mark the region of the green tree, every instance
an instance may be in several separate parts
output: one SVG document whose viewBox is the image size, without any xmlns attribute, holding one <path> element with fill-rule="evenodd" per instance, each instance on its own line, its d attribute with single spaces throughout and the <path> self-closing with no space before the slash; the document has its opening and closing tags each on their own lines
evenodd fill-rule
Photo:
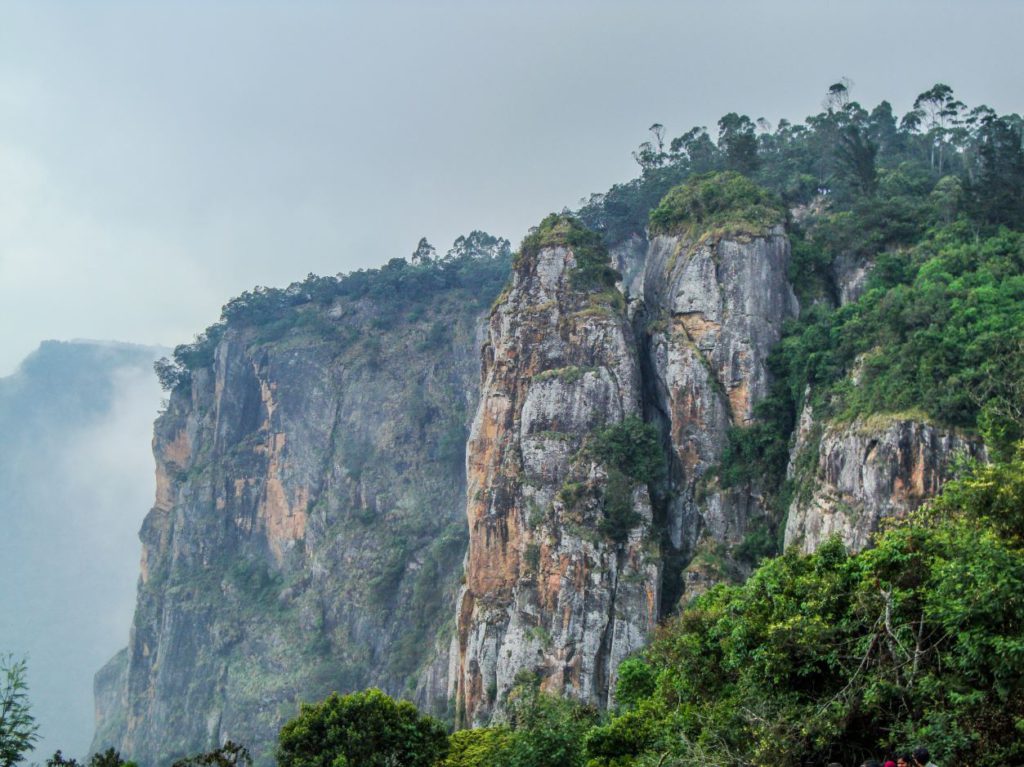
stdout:
<svg viewBox="0 0 1024 767">
<path fill-rule="evenodd" d="M 26 671 L 26 664 L 24 660 L 14 660 L 11 655 L 0 658 L 0 767 L 11 767 L 22 759 L 33 747 L 38 738 L 38 727 L 31 713 L 27 694 Z"/>
<path fill-rule="evenodd" d="M 79 767 L 79 762 L 73 758 L 65 758 L 63 755 L 61 750 L 57 750 L 46 762 L 46 767 Z"/>
<path fill-rule="evenodd" d="M 444 725 L 431 717 L 423 715 L 409 701 L 396 701 L 378 689 L 371 689 L 342 696 L 335 693 L 320 703 L 302 705 L 298 716 L 284 725 L 280 733 L 277 759 L 280 767 L 411 767 L 431 767 L 446 754 L 448 746 Z"/>
<path fill-rule="evenodd" d="M 507 710 L 512 732 L 505 761 L 496 763 L 495 767 L 583 767 L 585 760 L 583 744 L 587 732 L 597 721 L 596 711 L 575 701 L 540 692 L 538 678 L 527 672 L 521 672 L 517 680 L 517 684 L 509 694 Z"/>
<path fill-rule="evenodd" d="M 135 767 L 135 762 L 131 761 L 127 761 L 122 758 L 120 752 L 111 747 L 106 750 L 107 751 L 94 753 L 89 760 L 89 767 Z"/>
<path fill-rule="evenodd" d="M 507 763 L 511 732 L 506 726 L 497 726 L 455 731 L 449 738 L 449 748 L 447 756 L 439 763 L 439 767 L 499 767 Z"/>
<path fill-rule="evenodd" d="M 937 158 L 937 169 L 940 176 L 943 171 L 944 150 L 947 140 L 950 126 L 959 116 L 966 105 L 955 99 L 952 89 L 946 84 L 938 83 L 928 90 L 918 95 L 914 103 L 914 109 L 920 112 L 926 121 L 927 134 L 930 140 L 930 166 L 935 168 Z"/>
<path fill-rule="evenodd" d="M 871 141 L 857 125 L 849 124 L 840 133 L 839 142 L 836 152 L 836 157 L 839 169 L 851 187 L 861 196 L 873 196 L 877 190 L 878 182 L 876 167 L 876 159 L 878 152 L 878 145 Z"/>
<path fill-rule="evenodd" d="M 1021 763 L 1024 756 L 1024 568 L 1024 451 L 1010 462 L 974 468 L 947 488 L 930 506 L 903 520 L 892 522 L 870 550 L 850 556 L 838 539 L 830 539 L 809 557 L 792 550 L 763 564 L 743 586 L 720 585 L 697 599 L 663 630 L 651 647 L 619 668 L 624 706 L 607 723 L 589 730 L 585 746 L 593 767 L 617 767 L 628 764 L 737 764 L 752 765 L 858 763 L 865 754 L 920 742 L 951 763 Z"/>
<path fill-rule="evenodd" d="M 736 171 L 748 175 L 753 173 L 759 168 L 759 161 L 757 153 L 757 140 L 755 134 L 755 126 L 748 116 L 729 113 L 721 118 L 718 123 L 719 132 L 718 147 L 724 153 L 726 169 Z"/>
</svg>

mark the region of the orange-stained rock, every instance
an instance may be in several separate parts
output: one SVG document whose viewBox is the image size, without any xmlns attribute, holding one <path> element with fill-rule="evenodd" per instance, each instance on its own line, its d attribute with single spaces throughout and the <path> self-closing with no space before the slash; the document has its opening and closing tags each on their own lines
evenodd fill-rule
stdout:
<svg viewBox="0 0 1024 767">
<path fill-rule="evenodd" d="M 792 476 L 798 485 L 808 487 L 810 492 L 797 494 L 790 506 L 785 533 L 785 546 L 796 545 L 806 552 L 812 552 L 831 535 L 839 535 L 849 549 L 855 551 L 867 547 L 885 519 L 906 515 L 937 494 L 951 475 L 956 459 L 963 457 L 985 460 L 987 456 L 981 439 L 954 430 L 937 427 L 910 415 L 877 415 L 847 424 L 819 424 L 816 437 L 811 408 L 807 406 L 801 418 L 803 438 L 798 439 L 791 462 L 792 475 L 802 452 L 809 451 L 817 453 L 808 476 Z"/>
<path fill-rule="evenodd" d="M 646 559 L 640 551 L 657 549 L 647 488 L 635 486 L 632 498 L 638 522 L 625 541 L 613 542 L 599 532 L 605 488 L 605 469 L 578 451 L 596 429 L 642 414 L 639 363 L 633 332 L 623 310 L 608 298 L 598 299 L 571 284 L 576 255 L 566 247 L 548 247 L 520 262 L 506 298 L 493 310 L 483 356 L 483 388 L 467 449 L 467 516 L 470 533 L 465 582 L 457 612 L 459 647 L 458 674 L 453 686 L 468 725 L 498 714 L 518 672 L 525 670 L 539 675 L 541 689 L 601 705 L 610 702 L 619 661 L 643 644 L 656 622 L 660 571 L 657 556 Z M 565 483 L 578 483 L 584 490 L 571 502 L 559 493 Z"/>
</svg>

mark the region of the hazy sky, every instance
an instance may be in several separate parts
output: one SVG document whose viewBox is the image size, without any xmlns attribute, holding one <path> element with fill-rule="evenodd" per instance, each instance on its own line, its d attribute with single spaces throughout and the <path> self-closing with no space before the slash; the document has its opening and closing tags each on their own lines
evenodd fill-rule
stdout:
<svg viewBox="0 0 1024 767">
<path fill-rule="evenodd" d="M 387 2 L 16 2 L 0 0 L 0 376 L 5 375 L 44 338 L 91 337 L 170 345 L 187 340 L 217 317 L 224 300 L 256 284 L 282 285 L 313 272 L 331 275 L 409 255 L 424 234 L 442 251 L 458 235 L 479 227 L 517 242 L 544 215 L 635 175 L 631 153 L 653 121 L 665 123 L 670 137 L 734 110 L 775 121 L 817 112 L 827 86 L 844 75 L 855 81 L 853 96 L 867 106 L 888 97 L 900 112 L 936 81 L 948 82 L 968 104 L 987 103 L 1003 112 L 1024 112 L 1024 59 L 1019 53 L 1024 7 L 1020 0 L 918 1 L 631 2 L 571 1 Z M 99 532 L 135 566 L 135 529 L 152 497 L 152 460 L 146 445 L 156 394 L 150 380 L 125 380 L 125 393 L 108 421 L 52 459 L 80 500 L 82 525 Z M 127 609 L 112 615 L 108 635 L 127 639 Z M 75 713 L 88 728 L 87 700 Z M 74 682 L 86 697 L 87 672 Z M 134 575 L 120 602 L 128 605 Z"/>
<path fill-rule="evenodd" d="M 1024 58 L 1019 55 L 1024 2 L 1001 1 L 715 2 L 426 2 L 0 2 L 0 375 L 7 373 L 43 338 L 99 337 L 162 344 L 181 343 L 217 317 L 224 300 L 255 284 L 282 285 L 306 275 L 373 266 L 410 253 L 424 234 L 441 250 L 459 234 L 479 227 L 516 241 L 545 214 L 634 175 L 630 153 L 654 120 L 666 124 L 670 136 L 734 110 L 775 120 L 817 112 L 825 88 L 844 74 L 855 82 L 854 97 L 867 105 L 887 97 L 901 110 L 935 81 L 949 82 L 969 104 L 987 102 L 1001 111 L 1024 111 Z"/>
<path fill-rule="evenodd" d="M 0 654 L 27 659 L 30 710 L 39 725 L 41 740 L 27 761 L 41 765 L 57 748 L 74 757 L 86 757 L 94 726 L 92 684 L 93 674 L 127 643 L 139 570 L 140 545 L 136 534 L 154 496 L 153 461 L 149 443 L 161 393 L 150 368 L 159 349 L 53 344 L 41 350 L 13 377 L 0 377 L 0 622 Z"/>
</svg>

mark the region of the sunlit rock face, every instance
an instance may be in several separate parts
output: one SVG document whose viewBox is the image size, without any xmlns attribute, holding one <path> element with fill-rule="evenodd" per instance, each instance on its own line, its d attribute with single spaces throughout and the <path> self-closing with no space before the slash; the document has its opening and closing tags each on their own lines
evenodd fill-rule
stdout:
<svg viewBox="0 0 1024 767">
<path fill-rule="evenodd" d="M 614 291 L 595 293 L 573 287 L 576 254 L 569 247 L 549 247 L 521 260 L 514 271 L 510 290 L 491 315 L 488 339 L 484 346 L 481 398 L 467 448 L 467 503 L 470 541 L 464 586 L 457 602 L 458 660 L 453 686 L 463 723 L 480 723 L 499 711 L 519 672 L 526 670 L 540 677 L 542 689 L 603 706 L 609 701 L 619 661 L 644 643 L 658 616 L 659 556 L 647 487 L 637 484 L 625 489 L 633 526 L 615 541 L 602 532 L 602 517 L 610 490 L 603 467 L 582 449 L 595 430 L 642 414 L 642 393 L 637 348 L 621 297 Z"/>
</svg>

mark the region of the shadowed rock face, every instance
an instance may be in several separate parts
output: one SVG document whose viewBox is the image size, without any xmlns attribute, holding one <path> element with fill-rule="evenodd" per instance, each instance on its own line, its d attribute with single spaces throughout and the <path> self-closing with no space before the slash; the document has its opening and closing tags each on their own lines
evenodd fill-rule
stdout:
<svg viewBox="0 0 1024 767">
<path fill-rule="evenodd" d="M 596 429 L 642 413 L 640 372 L 635 341 L 620 301 L 610 294 L 595 294 L 573 289 L 571 275 L 576 263 L 572 249 L 551 246 L 520 262 L 513 275 L 511 289 L 492 314 L 484 352 L 482 393 L 467 450 L 467 511 L 470 533 L 465 582 L 458 605 L 458 669 L 453 684 L 467 724 L 483 721 L 500 706 L 521 669 L 539 674 L 543 688 L 604 706 L 613 688 L 618 661 L 642 645 L 658 617 L 659 560 L 647 488 L 636 484 L 626 490 L 635 521 L 625 537 L 613 541 L 599 531 L 609 490 L 604 468 L 580 449 Z"/>
<path fill-rule="evenodd" d="M 826 425 L 817 441 L 812 438 L 815 426 L 809 412 L 805 409 L 794 454 L 795 460 L 802 450 L 817 452 L 817 464 L 811 475 L 799 483 L 809 491 L 798 495 L 790 507 L 785 533 L 785 546 L 797 545 L 805 552 L 812 552 L 830 535 L 839 535 L 848 548 L 856 551 L 867 547 L 883 519 L 907 514 L 938 493 L 950 474 L 957 456 L 985 460 L 985 450 L 980 440 L 913 420 L 899 417 L 862 419 L 845 426 Z"/>
<path fill-rule="evenodd" d="M 155 426 L 156 499 L 141 529 L 143 548 L 137 606 L 129 644 L 96 678 L 98 727 L 93 750 L 114 746 L 147 766 L 218 745 L 228 738 L 248 745 L 260 764 L 269 764 L 280 724 L 296 714 L 298 702 L 373 685 L 442 713 L 447 703 L 447 657 L 434 663 L 435 646 L 452 614 L 465 547 L 464 439 L 478 394 L 480 315 L 491 300 L 468 289 L 439 292 L 408 305 L 344 299 L 286 314 L 284 322 L 305 318 L 269 340 L 266 325 L 230 326 L 213 352 L 212 364 L 192 371 L 190 383 L 177 388 Z"/>
</svg>

